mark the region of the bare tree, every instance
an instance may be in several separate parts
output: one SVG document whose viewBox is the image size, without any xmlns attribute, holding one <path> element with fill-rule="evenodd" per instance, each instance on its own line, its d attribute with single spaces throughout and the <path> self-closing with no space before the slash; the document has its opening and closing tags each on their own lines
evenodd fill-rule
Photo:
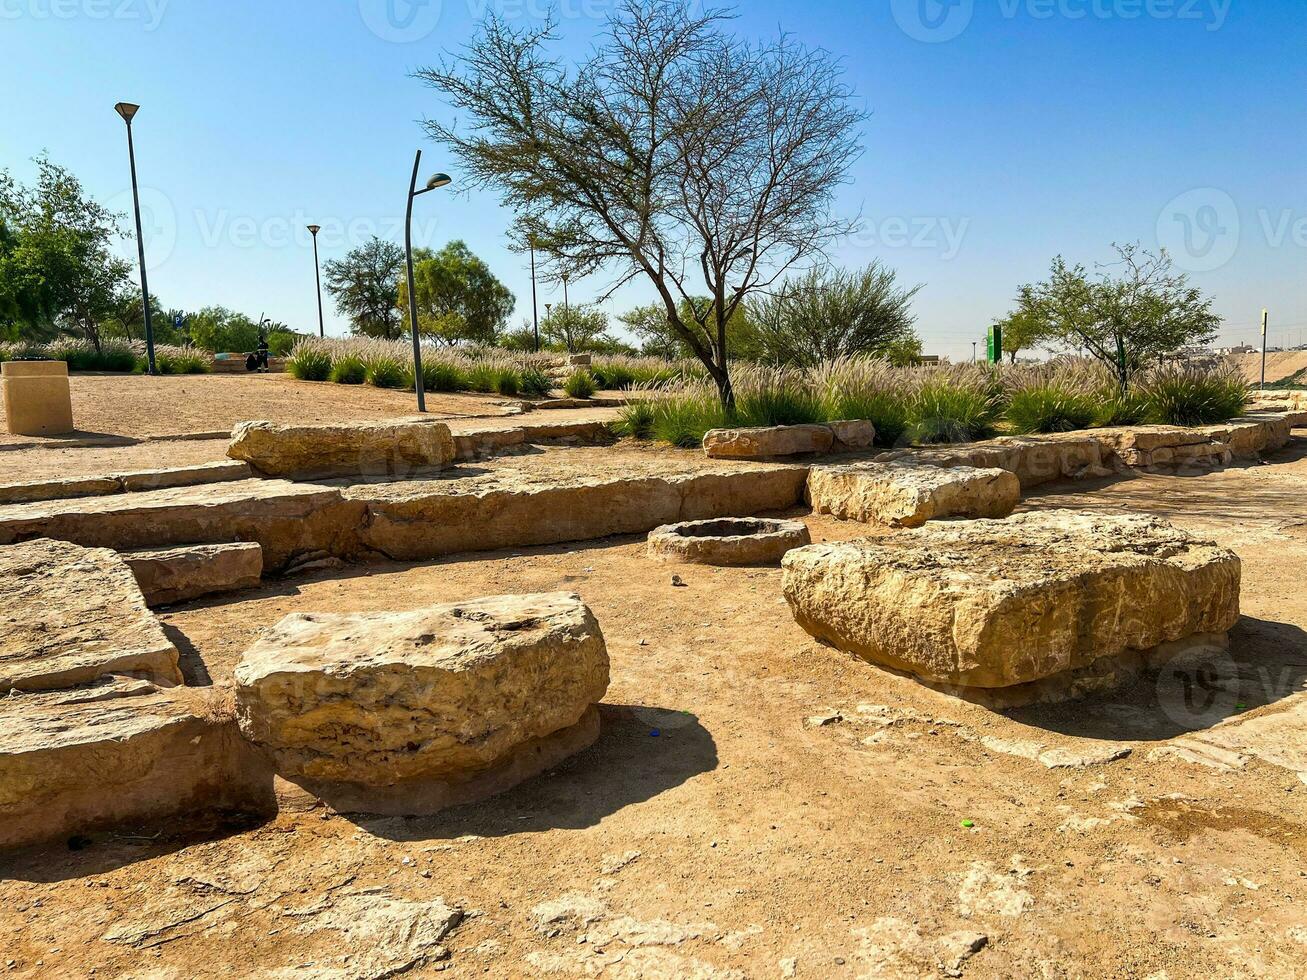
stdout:
<svg viewBox="0 0 1307 980">
<path fill-rule="evenodd" d="M 417 74 L 444 93 L 462 119 L 426 122 L 429 134 L 456 153 L 475 185 L 500 187 L 506 205 L 522 214 L 520 235 L 557 259 L 556 274 L 615 273 L 607 294 L 641 276 L 652 282 L 671 328 L 706 366 L 728 408 L 735 403 L 728 363 L 727 325 L 746 299 L 857 226 L 832 216 L 833 198 L 861 150 L 858 131 L 865 114 L 855 106 L 838 62 L 824 51 L 807 49 L 785 34 L 765 43 L 750 43 L 724 31 L 729 15 L 715 9 L 696 15 L 683 0 L 622 0 L 591 58 L 569 70 L 546 53 L 555 27 L 515 30 L 493 15 L 462 54 Z M 689 302 L 706 291 L 711 304 Z"/>
</svg>

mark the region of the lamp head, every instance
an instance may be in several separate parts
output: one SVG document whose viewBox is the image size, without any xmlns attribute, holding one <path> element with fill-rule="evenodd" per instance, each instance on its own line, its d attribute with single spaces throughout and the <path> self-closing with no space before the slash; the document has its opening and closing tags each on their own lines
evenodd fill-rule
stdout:
<svg viewBox="0 0 1307 980">
<path fill-rule="evenodd" d="M 315 238 L 321 229 L 320 225 L 313 224 L 306 227 Z"/>
<path fill-rule="evenodd" d="M 452 183 L 452 179 L 449 175 L 442 173 L 435 173 L 428 181 L 426 185 L 426 190 L 432 190 L 446 186 Z"/>
<path fill-rule="evenodd" d="M 115 105 L 115 109 L 122 118 L 130 125 L 133 118 L 139 110 L 140 106 L 132 103 L 121 102 Z"/>
</svg>

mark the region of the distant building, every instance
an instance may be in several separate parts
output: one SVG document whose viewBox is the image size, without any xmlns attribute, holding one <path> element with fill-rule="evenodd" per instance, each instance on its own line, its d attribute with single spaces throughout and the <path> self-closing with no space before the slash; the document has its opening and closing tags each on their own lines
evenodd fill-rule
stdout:
<svg viewBox="0 0 1307 980">
<path fill-rule="evenodd" d="M 1237 346 L 1218 348 L 1216 352 L 1219 355 L 1234 355 L 1256 353 L 1258 349 L 1248 345 L 1241 345 Z"/>
</svg>

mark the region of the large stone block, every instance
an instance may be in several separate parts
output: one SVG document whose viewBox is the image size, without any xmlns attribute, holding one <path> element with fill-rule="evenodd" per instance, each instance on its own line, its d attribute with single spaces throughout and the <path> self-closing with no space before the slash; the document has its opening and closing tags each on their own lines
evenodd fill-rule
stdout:
<svg viewBox="0 0 1307 980">
<path fill-rule="evenodd" d="M 453 438 L 447 425 L 436 422 L 371 422 L 328 425 L 282 425 L 265 421 L 254 421 L 237 424 L 226 454 L 233 459 L 245 461 L 262 474 L 293 479 L 305 479 L 336 476 L 403 476 L 416 470 L 439 468 L 450 465 L 455 455 Z"/>
<path fill-rule="evenodd" d="M 1192 537 L 1157 518 L 1138 515 L 1119 516 L 1064 510 L 1020 514 L 1005 520 L 937 524 L 875 540 L 813 546 L 790 552 L 784 560 L 783 590 L 798 623 L 814 637 L 884 666 L 909 673 L 930 683 L 968 688 L 1003 688 L 1030 683 L 1201 634 L 1223 634 L 1239 617 L 1240 561 L 1232 552 Z"/>
<path fill-rule="evenodd" d="M 706 454 L 711 458 L 738 459 L 764 459 L 816 453 L 826 453 L 832 449 L 835 439 L 834 432 L 826 425 L 791 425 L 767 427 L 715 429 L 705 434 L 703 444 Z"/>
<path fill-rule="evenodd" d="M 243 543 L 195 545 L 161 549 L 150 549 L 126 553 L 123 557 L 134 574 L 149 606 L 153 607 L 184 602 L 208 595 L 255 587 L 260 583 L 263 567 L 262 548 L 258 543 Z"/>
<path fill-rule="evenodd" d="M 1021 498 L 1020 482 L 1012 472 L 1004 469 L 980 469 L 964 466 L 945 468 L 892 462 L 813 467 L 809 475 L 807 495 L 814 512 L 847 520 L 882 523 L 898 527 L 917 527 L 929 521 L 950 517 L 1000 518 L 1012 513 Z"/>
<path fill-rule="evenodd" d="M 560 743 L 570 753 L 598 736 L 596 704 L 608 688 L 609 662 L 604 639 L 595 618 L 576 595 L 558 594 L 500 596 L 404 612 L 376 614 L 297 614 L 286 617 L 246 652 L 236 671 L 238 721 L 245 736 L 269 752 L 278 773 L 324 796 L 337 807 L 384 812 L 423 812 L 505 788 L 508 783 L 558 762 Z"/>
<path fill-rule="evenodd" d="M 0 506 L 0 545 L 44 537 L 124 551 L 201 543 L 256 542 L 262 546 L 265 568 L 278 571 L 297 555 L 323 551 L 341 556 L 355 550 L 359 528 L 364 522 L 365 506 L 344 500 L 337 488 L 272 480 L 251 480 L 69 500 Z"/>
<path fill-rule="evenodd" d="M 680 470 L 669 466 L 663 458 L 604 456 L 604 451 L 570 450 L 557 453 L 558 467 L 523 470 L 505 466 L 455 479 L 414 480 L 390 484 L 360 485 L 344 489 L 345 499 L 367 505 L 368 518 L 359 535 L 364 554 L 376 553 L 398 560 L 420 560 L 454 553 L 588 540 L 619 534 L 645 533 L 659 526 L 689 520 L 748 515 L 792 507 L 801 501 L 807 469 L 773 463 L 733 467 L 697 462 Z"/>
<path fill-rule="evenodd" d="M 182 683 L 177 651 L 147 606 L 130 569 L 116 553 L 105 549 L 88 549 L 67 542 L 42 539 L 0 548 L 0 694 L 11 690 L 36 691 L 86 684 L 108 674 L 131 674 L 169 684 Z"/>
<path fill-rule="evenodd" d="M 239 737 L 230 713 L 224 714 L 219 691 L 181 688 L 162 690 L 145 681 L 106 677 L 92 687 L 0 697 L 0 848 L 24 846 L 124 824 L 132 825 L 199 811 L 270 805 L 271 777 Z"/>
</svg>

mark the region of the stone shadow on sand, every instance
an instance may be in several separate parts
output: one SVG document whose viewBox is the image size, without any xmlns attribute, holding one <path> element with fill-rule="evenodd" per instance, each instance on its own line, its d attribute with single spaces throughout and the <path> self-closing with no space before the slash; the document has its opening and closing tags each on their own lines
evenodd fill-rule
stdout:
<svg viewBox="0 0 1307 980">
<path fill-rule="evenodd" d="M 1034 705 L 1005 712 L 1007 716 L 1020 723 L 1070 736 L 1117 741 L 1162 741 L 1191 732 L 1204 730 L 1232 718 L 1307 690 L 1307 632 L 1297 626 L 1243 616 L 1231 632 L 1230 651 L 1192 659 L 1182 658 L 1158 671 L 1148 672 L 1115 691 L 1073 702 L 1050 705 Z"/>
<path fill-rule="evenodd" d="M 469 835 L 495 837 L 557 829 L 589 828 L 626 807 L 644 802 L 718 767 L 716 742 L 693 714 L 646 706 L 601 704 L 602 729 L 598 741 L 559 766 L 508 791 L 478 803 L 459 806 L 428 817 L 348 817 L 367 832 L 387 840 L 408 842 L 449 839 Z"/>
</svg>

